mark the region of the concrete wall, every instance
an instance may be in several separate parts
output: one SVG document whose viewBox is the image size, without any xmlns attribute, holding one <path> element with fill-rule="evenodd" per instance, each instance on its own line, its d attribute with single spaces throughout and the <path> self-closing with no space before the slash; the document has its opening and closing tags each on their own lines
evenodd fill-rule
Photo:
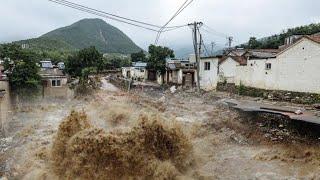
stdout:
<svg viewBox="0 0 320 180">
<path fill-rule="evenodd" d="M 289 49 L 281 54 L 280 53 L 276 59 L 253 60 L 249 60 L 247 66 L 237 66 L 236 71 L 236 84 L 239 85 L 241 81 L 242 85 L 258 88 L 272 90 L 280 90 L 297 92 L 320 93 L 320 75 L 319 71 L 320 67 L 320 45 L 314 42 L 307 39 L 302 39 L 300 42 L 293 46 Z M 266 63 L 271 63 L 271 70 L 266 70 Z"/>
<path fill-rule="evenodd" d="M 236 69 L 235 83 L 240 86 L 240 82 L 244 85 L 246 86 L 259 88 L 264 89 L 277 89 L 276 84 L 277 63 L 277 59 L 251 59 L 253 60 L 249 60 L 247 66 L 237 66 Z M 271 63 L 271 67 L 272 66 L 270 70 L 266 70 L 266 63 Z"/>
<path fill-rule="evenodd" d="M 181 85 L 183 82 L 183 73 L 181 69 L 177 70 L 175 70 L 168 72 L 169 80 L 168 84 L 169 83 L 173 83 L 174 84 Z"/>
<path fill-rule="evenodd" d="M 163 85 L 164 83 L 164 77 L 161 73 L 157 73 L 157 82 L 159 85 Z"/>
<path fill-rule="evenodd" d="M 236 75 L 236 69 L 239 64 L 239 63 L 235 61 L 230 57 L 223 62 L 219 65 L 219 76 L 223 78 L 219 80 L 227 80 L 228 83 L 234 83 L 234 79 Z"/>
<path fill-rule="evenodd" d="M 201 89 L 206 90 L 211 90 L 216 89 L 218 81 L 218 60 L 219 62 L 218 58 L 207 58 L 205 59 L 201 59 L 200 64 L 200 72 L 199 70 L 200 78 L 200 83 Z M 210 62 L 210 70 L 205 70 L 205 62 Z"/>
<path fill-rule="evenodd" d="M 122 70 L 122 76 L 125 78 L 129 78 L 127 76 L 127 72 L 131 70 L 130 69 L 129 67 L 123 67 Z"/>
<path fill-rule="evenodd" d="M 122 70 L 122 75 L 124 78 L 128 78 L 139 79 L 144 80 L 147 76 L 147 72 L 145 68 L 141 68 L 140 70 L 140 68 L 128 67 L 123 67 Z M 130 77 L 127 76 L 127 72 L 129 71 L 130 75 Z"/>
<path fill-rule="evenodd" d="M 46 98 L 62 98 L 69 97 L 71 92 L 69 89 L 69 87 L 67 85 L 67 78 L 49 78 L 51 79 L 46 79 L 46 84 L 47 85 L 43 86 L 43 96 Z M 57 87 L 53 87 L 51 81 L 53 80 L 57 80 L 57 79 L 61 80 L 61 86 Z"/>
<path fill-rule="evenodd" d="M 11 119 L 11 105 L 10 94 L 10 90 L 8 81 L 0 81 L 0 89 L 5 90 L 5 94 L 4 95 L 0 100 L 0 125 L 1 129 L 0 131 L 2 135 L 6 135 L 9 126 L 9 122 Z"/>
</svg>

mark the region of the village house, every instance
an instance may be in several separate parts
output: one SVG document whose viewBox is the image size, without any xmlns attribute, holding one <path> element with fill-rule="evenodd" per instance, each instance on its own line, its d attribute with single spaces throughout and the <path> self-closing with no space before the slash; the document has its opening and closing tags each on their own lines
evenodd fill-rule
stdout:
<svg viewBox="0 0 320 180">
<path fill-rule="evenodd" d="M 43 89 L 42 92 L 43 97 L 66 97 L 68 94 L 67 77 L 63 72 L 62 70 L 58 68 L 53 66 L 52 62 L 47 60 L 48 61 L 40 61 L 40 70 L 39 75 L 41 76 L 42 80 Z"/>
<path fill-rule="evenodd" d="M 147 79 L 148 75 L 147 68 L 146 70 L 147 64 L 148 63 L 142 62 L 134 62 L 132 65 L 132 67 L 122 67 L 122 75 L 124 78 L 131 79 L 139 81 L 143 81 Z"/>
<path fill-rule="evenodd" d="M 287 38 L 284 46 L 281 47 L 281 51 L 276 54 L 271 54 L 267 57 L 258 57 L 252 56 L 248 61 L 246 66 L 237 66 L 236 73 L 236 85 L 242 85 L 257 88 L 271 90 L 280 90 L 296 92 L 320 93 L 320 73 L 318 72 L 320 68 L 320 35 L 312 35 L 310 36 L 301 36 L 300 38 L 296 38 L 296 36 Z"/>
<path fill-rule="evenodd" d="M 166 65 L 166 71 L 164 81 L 167 84 L 172 84 L 184 87 L 185 88 L 191 88 L 195 87 L 196 83 L 196 67 L 197 69 L 195 58 L 190 57 L 189 59 L 168 59 Z"/>
<path fill-rule="evenodd" d="M 236 74 L 236 70 L 237 66 L 247 65 L 247 61 L 246 57 L 242 56 L 226 56 L 219 59 L 218 76 L 219 74 L 219 82 L 234 83 Z"/>
<path fill-rule="evenodd" d="M 214 56 L 212 57 L 201 57 L 200 60 L 199 74 L 200 78 L 200 85 L 201 89 L 208 91 L 213 90 L 215 90 L 217 86 L 219 78 L 218 77 L 218 69 L 219 61 L 220 57 Z"/>
<path fill-rule="evenodd" d="M 167 61 L 167 69 L 165 77 L 165 83 L 170 84 L 181 86 L 185 88 L 195 88 L 198 82 L 197 75 L 197 66 L 196 59 L 194 55 L 190 55 L 189 59 L 185 60 L 183 59 L 177 60 L 179 59 L 172 59 Z M 216 89 L 218 81 L 218 67 L 220 56 L 215 56 L 211 57 L 201 57 L 199 62 L 200 66 L 199 65 L 200 88 L 207 91 Z"/>
</svg>

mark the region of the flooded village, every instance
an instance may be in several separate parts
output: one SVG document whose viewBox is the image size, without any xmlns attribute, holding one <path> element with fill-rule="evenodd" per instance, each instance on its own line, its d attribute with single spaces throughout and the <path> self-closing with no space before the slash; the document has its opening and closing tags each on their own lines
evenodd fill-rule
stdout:
<svg viewBox="0 0 320 180">
<path fill-rule="evenodd" d="M 213 32 L 206 22 L 195 22 L 177 26 L 170 26 L 172 20 L 188 9 L 214 7 L 210 3 L 190 0 L 182 1 L 175 5 L 169 3 L 174 10 L 180 7 L 174 16 L 163 26 L 156 25 L 98 10 L 72 1 L 58 0 L 49 0 L 43 7 L 47 5 L 77 12 L 86 18 L 85 12 L 96 18 L 83 19 L 68 26 L 56 29 L 37 38 L 22 40 L 15 39 L 0 45 L 0 180 L 17 179 L 33 180 L 78 179 L 134 179 L 179 180 L 192 179 L 199 180 L 232 179 L 320 179 L 320 75 L 318 71 L 320 67 L 320 24 L 315 23 L 297 27 L 291 27 L 278 34 L 263 38 L 249 37 L 249 41 L 240 43 L 224 33 L 214 32 L 227 40 L 226 47 L 215 47 L 215 43 L 211 43 L 212 49 L 209 53 L 209 44 L 203 40 L 210 37 L 205 32 Z M 191 47 L 184 55 L 176 48 L 161 41 L 162 37 L 181 28 L 189 33 L 185 38 Z M 125 28 L 121 30 L 109 24 L 109 20 L 145 31 L 151 31 L 152 35 L 157 35 L 156 42 L 150 42 L 146 34 L 140 35 Z M 140 48 L 124 32 L 137 37 L 148 43 L 147 47 Z M 174 38 L 182 34 L 176 33 Z"/>
</svg>

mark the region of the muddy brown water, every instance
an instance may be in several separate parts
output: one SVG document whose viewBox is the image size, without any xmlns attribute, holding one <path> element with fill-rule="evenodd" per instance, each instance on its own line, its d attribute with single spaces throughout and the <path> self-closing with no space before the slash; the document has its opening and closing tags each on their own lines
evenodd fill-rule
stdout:
<svg viewBox="0 0 320 180">
<path fill-rule="evenodd" d="M 50 169 L 49 153 L 55 134 L 62 119 L 68 115 L 72 109 L 79 110 L 84 109 L 95 126 L 103 128 L 107 130 L 114 127 L 105 120 L 111 113 L 104 113 L 116 103 L 118 107 L 127 108 L 130 113 L 129 122 L 122 124 L 120 128 L 125 128 L 130 125 L 130 121 L 142 113 L 155 113 L 167 118 L 179 121 L 184 125 L 185 133 L 191 138 L 196 159 L 194 166 L 184 173 L 188 177 L 192 179 L 318 179 L 320 161 L 319 146 L 300 142 L 286 143 L 279 142 L 275 143 L 266 140 L 266 142 L 255 141 L 255 136 L 260 140 L 265 138 L 263 133 L 259 134 L 252 127 L 240 122 L 237 113 L 219 105 L 219 94 L 215 95 L 211 102 L 207 100 L 213 96 L 204 97 L 181 93 L 172 94 L 162 91 L 139 90 L 131 93 L 122 92 L 106 83 L 103 89 L 92 98 L 85 100 L 72 99 L 53 102 L 46 102 L 32 105 L 26 110 L 14 113 L 10 137 L 0 140 L 0 175 L 7 178 L 24 179 L 57 179 Z M 253 132 L 248 137 L 242 130 Z M 110 91 L 107 87 L 113 87 Z"/>
</svg>

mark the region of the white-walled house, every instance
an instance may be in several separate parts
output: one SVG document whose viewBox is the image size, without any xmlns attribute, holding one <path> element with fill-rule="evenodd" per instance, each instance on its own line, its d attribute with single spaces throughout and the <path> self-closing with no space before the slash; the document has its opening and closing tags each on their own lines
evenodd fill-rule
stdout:
<svg viewBox="0 0 320 180">
<path fill-rule="evenodd" d="M 135 62 L 132 67 L 122 67 L 122 75 L 123 77 L 141 81 L 145 80 L 147 76 L 147 72 L 146 67 L 147 67 L 147 63 L 141 62 Z"/>
<path fill-rule="evenodd" d="M 222 58 L 221 58 L 219 62 L 219 67 L 218 71 L 219 79 L 220 82 L 234 83 L 234 81 L 236 74 L 236 70 L 237 66 L 246 65 L 247 61 L 247 60 L 245 57 L 241 56 L 227 56 Z"/>
<path fill-rule="evenodd" d="M 237 66 L 236 75 L 236 85 L 244 84 L 242 85 L 258 88 L 272 90 L 280 90 L 296 92 L 320 93 L 320 72 L 319 74 L 320 66 L 320 36 L 304 36 L 278 53 L 275 58 L 257 59 L 249 59 L 246 66 Z"/>
<path fill-rule="evenodd" d="M 201 89 L 205 90 L 207 91 L 216 89 L 218 82 L 218 72 L 219 58 L 217 57 L 202 57 L 200 60 L 199 74 L 200 76 L 200 83 Z"/>
</svg>

